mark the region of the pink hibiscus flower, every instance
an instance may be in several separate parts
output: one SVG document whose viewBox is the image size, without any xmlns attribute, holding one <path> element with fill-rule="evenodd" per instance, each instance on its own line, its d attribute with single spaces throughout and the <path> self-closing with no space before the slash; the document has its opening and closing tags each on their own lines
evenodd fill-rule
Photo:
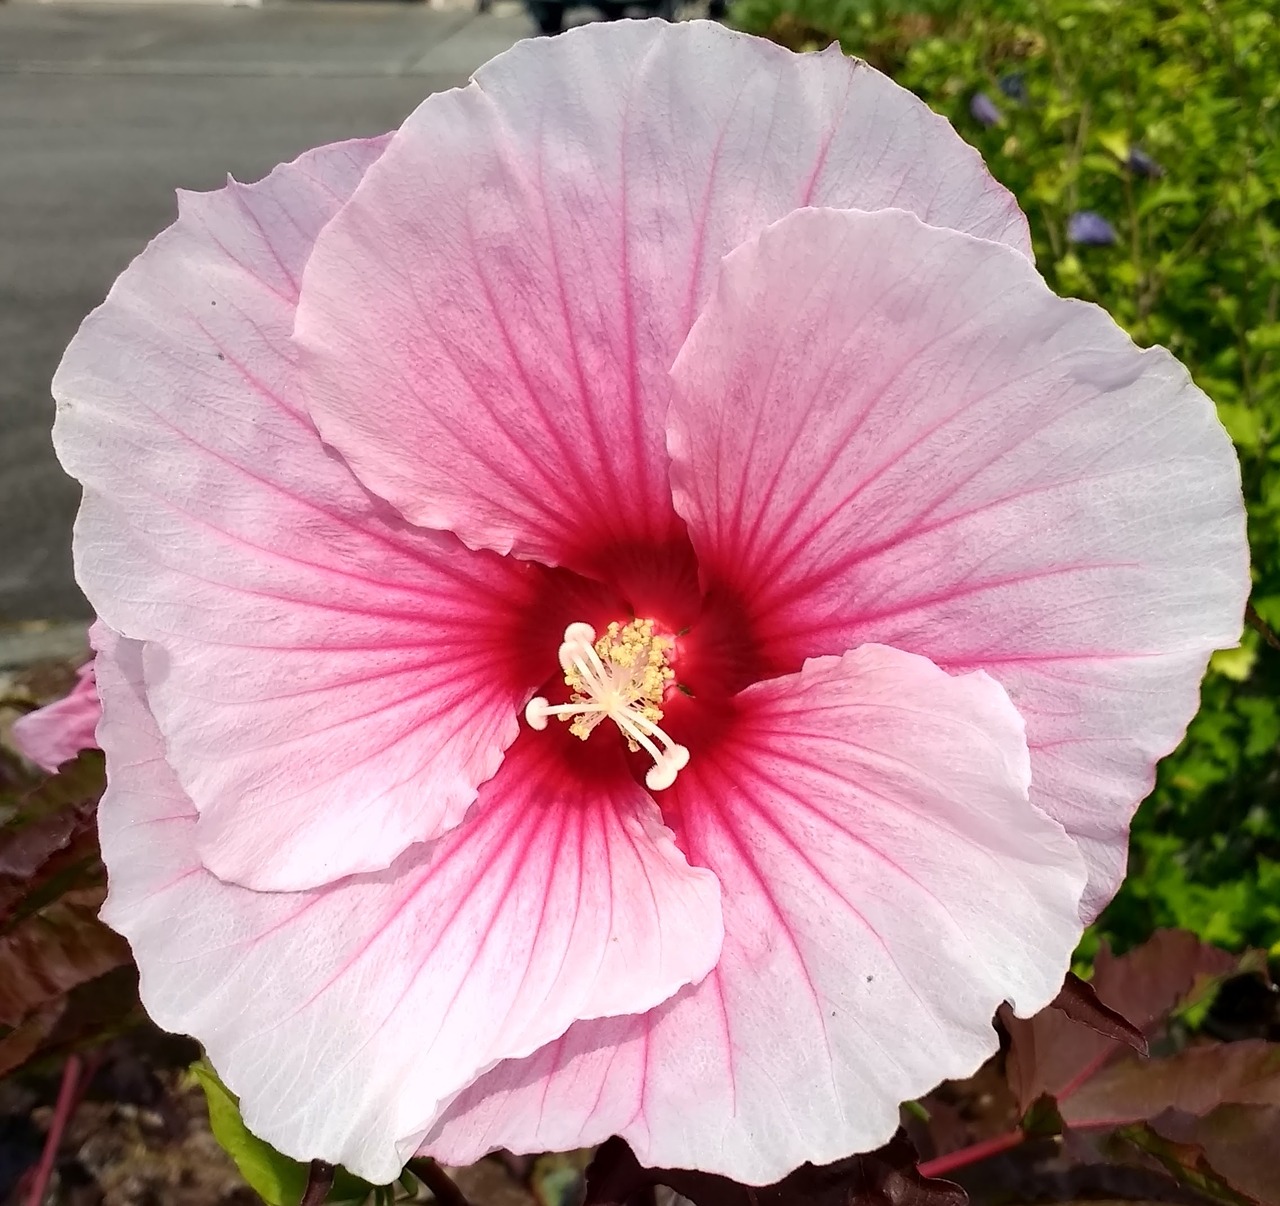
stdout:
<svg viewBox="0 0 1280 1206">
<path fill-rule="evenodd" d="M 460 90 L 430 97 L 392 138 L 317 149 L 256 184 L 181 198 L 179 219 L 129 268 L 74 341 L 55 380 L 59 455 L 86 489 L 76 543 L 79 577 L 104 622 L 96 633 L 109 781 L 100 821 L 111 886 L 104 917 L 134 945 L 146 1005 L 160 1024 L 200 1038 L 257 1132 L 292 1156 L 325 1158 L 386 1182 L 416 1149 L 461 1162 L 493 1149 L 574 1148 L 621 1133 L 644 1161 L 763 1181 L 885 1141 L 902 1101 L 975 1068 L 997 1045 L 990 1017 L 1002 1000 L 1029 1014 L 1054 997 L 1081 930 L 1122 878 L 1128 818 L 1191 716 L 1209 651 L 1237 640 L 1248 574 L 1237 466 L 1212 406 L 1164 350 L 1139 351 L 1099 308 L 1053 297 L 1031 265 L 1025 221 L 973 152 L 907 91 L 835 52 L 801 57 L 707 23 L 602 25 L 515 47 Z"/>
<path fill-rule="evenodd" d="M 66 696 L 19 718 L 13 725 L 13 738 L 19 752 L 51 774 L 83 750 L 97 748 L 96 730 L 102 711 L 95 680 L 94 664 L 92 660 L 79 668 L 75 684 Z"/>
</svg>

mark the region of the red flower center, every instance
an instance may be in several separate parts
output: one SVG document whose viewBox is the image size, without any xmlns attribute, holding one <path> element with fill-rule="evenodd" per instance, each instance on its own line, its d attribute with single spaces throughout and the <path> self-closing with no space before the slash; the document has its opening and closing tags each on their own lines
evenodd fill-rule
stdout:
<svg viewBox="0 0 1280 1206">
<path fill-rule="evenodd" d="M 798 669 L 772 656 L 755 634 L 748 607 L 723 581 L 702 582 L 694 551 L 686 538 L 667 542 L 608 543 L 572 560 L 589 571 L 590 578 L 561 569 L 548 573 L 533 612 L 537 617 L 536 649 L 530 651 L 545 674 L 552 648 L 556 648 L 561 675 L 548 675 L 524 713 L 529 726 L 543 732 L 554 720 L 584 742 L 600 731 L 621 738 L 632 752 L 645 755 L 644 781 L 651 790 L 665 790 L 690 759 L 690 748 L 704 750 L 723 735 L 735 711 L 731 698 L 750 683 Z M 563 746 L 570 755 L 577 742 Z"/>
</svg>

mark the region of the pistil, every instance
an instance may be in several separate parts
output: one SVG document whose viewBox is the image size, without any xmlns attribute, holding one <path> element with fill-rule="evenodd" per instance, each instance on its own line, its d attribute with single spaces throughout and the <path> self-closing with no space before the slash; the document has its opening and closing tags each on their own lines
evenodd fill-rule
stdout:
<svg viewBox="0 0 1280 1206">
<path fill-rule="evenodd" d="M 552 715 L 569 724 L 569 732 L 585 741 L 603 719 L 612 720 L 625 737 L 632 752 L 643 749 L 655 762 L 645 775 L 646 786 L 655 791 L 669 788 L 690 759 L 687 748 L 675 742 L 657 723 L 663 718 L 662 699 L 675 674 L 668 663 L 675 644 L 672 638 L 656 634 L 653 620 L 637 619 L 625 624 L 611 623 L 602 637 L 587 623 L 569 624 L 559 651 L 559 659 L 571 696 L 568 703 L 552 706 L 545 697 L 534 697 L 525 708 L 525 719 L 534 730 L 544 730 Z"/>
</svg>

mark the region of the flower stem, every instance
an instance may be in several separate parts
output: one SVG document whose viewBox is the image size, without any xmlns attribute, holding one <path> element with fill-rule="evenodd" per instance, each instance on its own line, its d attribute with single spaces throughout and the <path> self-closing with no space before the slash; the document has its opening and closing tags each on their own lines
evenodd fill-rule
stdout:
<svg viewBox="0 0 1280 1206">
<path fill-rule="evenodd" d="M 408 1168 L 431 1192 L 440 1206 L 471 1206 L 469 1200 L 453 1180 L 435 1160 L 429 1157 L 418 1157 L 409 1161 Z"/>
<path fill-rule="evenodd" d="M 1280 649 L 1280 637 L 1262 618 L 1257 612 L 1252 603 L 1247 603 L 1246 608 L 1246 622 L 1260 634 L 1265 642 L 1273 648 Z"/>
<path fill-rule="evenodd" d="M 68 1057 L 64 1067 L 54 1111 L 35 1176 L 26 1199 L 26 1206 L 40 1206 L 45 1196 L 65 1129 L 78 1099 L 77 1090 L 81 1077 L 82 1062 L 79 1055 L 73 1054 Z"/>
<path fill-rule="evenodd" d="M 1021 1130 L 1015 1130 L 971 1145 L 922 1163 L 918 1167 L 920 1174 L 926 1178 L 942 1176 L 1018 1146 L 1023 1142 L 1026 1136 Z"/>
<path fill-rule="evenodd" d="M 308 1180 L 299 1206 L 318 1206 L 325 1201 L 333 1185 L 336 1174 L 335 1166 L 319 1160 L 312 1160 L 308 1172 Z"/>
</svg>

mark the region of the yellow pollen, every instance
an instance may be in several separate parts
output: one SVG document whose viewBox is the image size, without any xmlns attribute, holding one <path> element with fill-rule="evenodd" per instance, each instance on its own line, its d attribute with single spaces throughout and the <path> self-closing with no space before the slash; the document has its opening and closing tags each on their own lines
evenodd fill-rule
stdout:
<svg viewBox="0 0 1280 1206">
<path fill-rule="evenodd" d="M 611 623 L 600 637 L 590 625 L 582 623 L 569 624 L 558 653 L 565 681 L 572 693 L 567 704 L 553 706 L 543 697 L 536 697 L 526 706 L 525 718 L 533 729 L 544 730 L 551 715 L 558 716 L 572 734 L 585 741 L 601 720 L 610 719 L 618 726 L 632 751 L 645 750 L 655 761 L 645 776 L 647 785 L 654 791 L 669 787 L 689 760 L 688 750 L 675 742 L 659 727 L 665 690 L 675 676 L 668 663 L 675 641 L 656 633 L 653 619 L 635 619 L 625 624 Z"/>
</svg>

